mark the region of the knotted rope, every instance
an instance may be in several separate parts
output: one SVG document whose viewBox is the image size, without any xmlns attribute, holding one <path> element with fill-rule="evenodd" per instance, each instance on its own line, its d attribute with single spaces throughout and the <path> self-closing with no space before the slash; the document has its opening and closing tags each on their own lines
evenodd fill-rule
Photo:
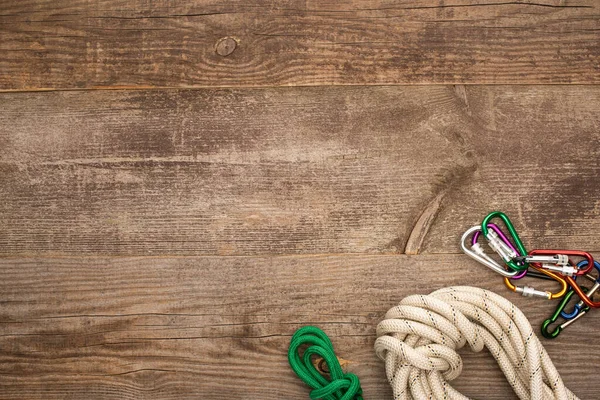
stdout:
<svg viewBox="0 0 600 400">
<path fill-rule="evenodd" d="M 290 365 L 299 378 L 313 389 L 310 394 L 310 399 L 337 400 L 362 400 L 362 391 L 358 377 L 351 373 L 344 373 L 334 352 L 333 346 L 327 335 L 321 329 L 311 326 L 306 326 L 299 329 L 293 336 L 288 352 L 288 358 Z M 320 356 L 326 362 L 330 372 L 331 380 L 326 379 L 315 367 L 312 362 L 312 355 Z M 300 355 L 300 347 L 308 344 L 301 359 Z"/>
<path fill-rule="evenodd" d="M 472 351 L 479 352 L 486 346 L 498 363 L 512 387 L 520 399 L 537 400 L 559 400 L 578 399 L 566 387 L 552 362 L 523 313 L 508 300 L 492 292 L 474 287 L 459 286 L 442 289 L 427 295 L 414 295 L 404 298 L 399 305 L 389 310 L 377 328 L 376 353 L 385 363 L 386 374 L 393 390 L 395 400 L 426 399 L 468 399 L 447 383 L 460 375 L 462 368 L 462 360 L 457 351 L 468 343 Z"/>
</svg>

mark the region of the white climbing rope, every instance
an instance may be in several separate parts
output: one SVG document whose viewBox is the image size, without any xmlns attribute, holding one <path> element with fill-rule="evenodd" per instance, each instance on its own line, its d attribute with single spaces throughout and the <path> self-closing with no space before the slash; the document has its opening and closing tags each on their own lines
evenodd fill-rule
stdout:
<svg viewBox="0 0 600 400">
<path fill-rule="evenodd" d="M 486 346 L 496 360 L 507 379 L 520 399 L 535 400 L 565 400 L 578 398 L 564 384 L 559 374 L 524 314 L 508 300 L 492 292 L 479 288 L 464 286 L 457 286 L 439 290 L 427 295 L 414 295 L 404 298 L 399 305 L 390 309 L 377 328 L 376 353 L 385 362 L 386 372 L 396 400 L 427 399 L 468 399 L 448 383 L 460 375 L 462 368 L 462 360 L 457 351 L 467 343 L 473 351 L 479 352 Z"/>
</svg>

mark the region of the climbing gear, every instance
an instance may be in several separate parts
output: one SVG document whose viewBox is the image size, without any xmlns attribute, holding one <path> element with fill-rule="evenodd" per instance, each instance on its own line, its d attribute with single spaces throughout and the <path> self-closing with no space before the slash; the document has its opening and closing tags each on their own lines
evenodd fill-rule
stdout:
<svg viewBox="0 0 600 400">
<path fill-rule="evenodd" d="M 592 308 L 600 308 L 600 302 L 595 302 L 590 298 L 600 287 L 600 263 L 595 262 L 591 254 L 585 251 L 573 250 L 534 250 L 527 252 L 523 243 L 510 219 L 504 212 L 495 211 L 488 214 L 483 220 L 481 226 L 472 227 L 465 232 L 461 239 L 461 248 L 470 257 L 503 276 L 504 283 L 510 290 L 529 297 L 539 297 L 547 299 L 564 299 L 557 308 L 559 313 L 546 320 L 542 329 L 545 337 L 555 337 L 566 327 L 578 319 Z M 532 277 L 556 280 L 560 285 L 560 289 L 554 292 L 539 290 L 531 286 L 518 285 L 512 281 L 522 278 L 526 275 Z M 502 259 L 505 265 L 503 266 L 485 253 L 477 241 L 480 234 L 485 237 L 489 245 Z M 583 277 L 595 283 L 587 293 L 581 289 L 576 281 L 577 277 Z M 564 298 L 568 292 L 570 300 L 576 293 L 581 299 L 574 307 L 572 312 L 568 312 L 564 309 L 569 300 Z M 509 235 L 504 234 L 501 228 L 491 222 L 496 218 L 501 219 L 508 230 Z M 555 323 L 559 316 L 567 320 L 552 331 L 550 325 Z M 595 266 L 598 273 L 597 279 L 589 273 Z M 471 235 L 471 247 L 467 247 L 467 240 Z M 575 265 L 574 259 L 584 259 Z"/>
<path fill-rule="evenodd" d="M 477 241 L 475 234 L 481 230 L 481 226 L 477 225 L 467 230 L 463 235 L 461 239 L 461 247 L 464 253 L 491 269 L 495 272 L 505 277 L 514 277 L 518 274 L 523 274 L 519 271 L 508 271 L 485 253 Z M 474 237 L 470 249 L 468 248 L 466 243 L 472 234 Z"/>
<path fill-rule="evenodd" d="M 494 260 L 486 254 L 478 243 L 478 239 L 482 232 L 479 226 L 474 226 L 465 232 L 461 239 L 461 247 L 464 253 L 498 273 L 511 279 L 520 279 L 527 274 L 532 277 L 548 280 L 554 279 L 553 277 L 535 270 L 524 270 L 514 274 L 501 266 Z M 507 237 L 496 224 L 491 223 L 488 224 L 488 228 L 493 230 L 506 245 L 510 247 L 513 251 L 518 252 Z M 466 243 L 470 234 L 472 234 L 471 239 L 471 248 L 469 249 Z"/>
<path fill-rule="evenodd" d="M 590 290 L 586 291 L 586 294 L 588 297 L 594 294 L 600 287 L 600 263 L 594 260 L 594 267 L 598 272 L 598 278 L 594 278 L 594 277 L 588 274 L 585 277 L 591 280 L 594 284 Z M 573 311 L 569 312 L 565 311 L 566 310 L 561 311 L 561 316 L 566 319 L 571 319 L 577 316 L 580 311 L 584 306 L 584 301 L 579 301 L 574 307 Z M 582 260 L 577 264 L 577 268 L 584 267 L 588 264 L 588 260 Z"/>
<path fill-rule="evenodd" d="M 516 253 L 518 254 L 518 250 L 514 247 L 508 238 L 496 224 L 488 223 L 488 228 L 493 230 L 502 241 Z M 472 237 L 471 243 L 473 248 L 480 247 L 478 243 L 478 238 L 482 232 L 479 228 L 479 230 L 475 231 Z M 513 276 L 509 276 L 513 279 L 520 279 L 527 274 L 527 270 L 524 270 L 519 273 Z M 545 277 L 545 275 L 541 274 L 540 275 Z"/>
<path fill-rule="evenodd" d="M 524 296 L 529 297 L 539 297 L 546 298 L 551 300 L 560 298 L 564 296 L 568 289 L 568 286 L 565 279 L 558 274 L 543 268 L 539 264 L 529 263 L 529 266 L 540 273 L 556 281 L 561 285 L 561 289 L 555 293 L 548 291 L 541 291 L 529 286 L 515 286 L 510 280 L 505 278 L 504 281 L 505 285 L 511 290 L 515 292 L 520 293 Z"/>
<path fill-rule="evenodd" d="M 292 369 L 300 379 L 313 389 L 310 393 L 310 399 L 337 400 L 363 400 L 362 391 L 358 377 L 351 373 L 344 373 L 336 356 L 330 338 L 320 329 L 313 326 L 306 326 L 297 330 L 293 336 L 288 351 L 288 360 Z M 321 374 L 312 362 L 313 356 L 322 357 L 329 370 L 330 380 Z M 305 345 L 309 345 L 300 357 L 300 348 Z"/>
<path fill-rule="evenodd" d="M 586 294 L 582 289 L 572 277 L 567 276 L 566 279 L 567 283 L 574 289 L 577 294 L 586 305 L 592 308 L 600 308 L 600 302 L 595 302 L 591 300 L 590 296 L 596 291 L 597 291 L 598 287 L 595 287 L 596 285 L 591 289 L 589 294 Z"/>
<path fill-rule="evenodd" d="M 507 287 L 514 292 L 519 293 L 526 297 L 540 297 L 545 298 L 551 300 L 560 298 L 564 296 L 567 291 L 568 286 L 565 280 L 558 275 L 550 271 L 532 266 L 534 268 L 539 272 L 560 283 L 561 287 L 559 291 L 555 293 L 548 291 L 541 291 L 529 286 L 518 286 L 513 284 L 510 279 L 504 277 L 504 282 Z"/>
<path fill-rule="evenodd" d="M 481 223 L 481 229 L 483 234 L 486 238 L 490 247 L 496 251 L 510 268 L 517 271 L 522 271 L 527 269 L 527 264 L 516 262 L 514 259 L 520 255 L 525 255 L 527 252 L 511 221 L 505 213 L 498 211 L 494 211 L 486 216 Z M 495 218 L 499 218 L 503 221 L 509 232 L 510 236 L 513 240 L 518 252 L 513 250 L 502 241 L 494 231 L 488 229 L 488 224 Z"/>
<path fill-rule="evenodd" d="M 467 399 L 448 383 L 460 375 L 463 361 L 457 351 L 468 343 L 473 351 L 478 352 L 487 346 L 520 399 L 543 400 L 565 400 L 577 398 L 564 384 L 552 362 L 523 313 L 513 304 L 504 298 L 490 291 L 473 287 L 461 286 L 442 289 L 427 295 L 414 295 L 404 298 L 399 305 L 389 310 L 384 319 L 377 327 L 376 353 L 385 363 L 386 374 L 391 384 L 395 400 L 422 399 Z"/>
<path fill-rule="evenodd" d="M 590 253 L 582 251 L 570 250 L 533 250 L 527 256 L 523 257 L 525 262 L 532 264 L 535 263 L 541 268 L 548 270 L 557 272 L 564 276 L 578 276 L 586 274 L 593 268 L 594 260 Z M 570 263 L 569 256 L 575 256 L 585 258 L 587 262 L 584 268 L 573 267 Z"/>
<path fill-rule="evenodd" d="M 560 302 L 552 316 L 543 322 L 541 328 L 542 335 L 546 338 L 551 339 L 558 337 L 562 330 L 580 318 L 591 309 L 587 306 L 579 308 L 576 314 L 572 317 L 564 317 L 562 314 L 565 308 L 575 293 L 574 289 L 570 289 Z M 557 326 L 554 330 L 550 331 L 549 330 L 550 325 L 556 322 L 560 315 L 562 317 L 566 320 L 561 325 Z M 586 288 L 582 288 L 587 292 L 590 291 Z"/>
</svg>

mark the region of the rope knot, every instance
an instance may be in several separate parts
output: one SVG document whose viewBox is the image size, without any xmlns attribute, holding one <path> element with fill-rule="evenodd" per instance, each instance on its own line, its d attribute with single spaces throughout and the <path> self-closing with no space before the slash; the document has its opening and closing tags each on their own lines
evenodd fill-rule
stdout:
<svg viewBox="0 0 600 400">
<path fill-rule="evenodd" d="M 306 326 L 301 328 L 293 335 L 288 352 L 288 358 L 290 365 L 299 378 L 313 389 L 310 394 L 310 399 L 337 400 L 362 400 L 362 391 L 358 377 L 351 373 L 344 373 L 334 352 L 332 343 L 324 332 L 317 327 Z M 329 368 L 330 380 L 323 376 L 311 361 L 313 356 L 321 356 Z M 308 344 L 301 357 L 299 348 Z"/>
<path fill-rule="evenodd" d="M 352 373 L 345 373 L 342 378 L 333 379 L 325 386 L 312 390 L 310 394 L 310 399 L 346 399 L 350 400 L 357 399 L 357 396 L 361 395 L 362 393 L 358 377 Z"/>
<path fill-rule="evenodd" d="M 407 376 L 415 370 L 415 372 L 429 372 L 434 371 L 442 374 L 444 379 L 450 381 L 455 379 L 460 375 L 463 365 L 462 359 L 456 351 L 448 347 L 434 343 L 422 336 L 414 335 L 403 339 L 395 335 L 386 335 L 378 338 L 376 342 L 376 351 L 379 357 L 387 361 L 391 361 L 396 371 L 402 369 Z M 414 343 L 426 343 L 415 347 Z"/>
</svg>

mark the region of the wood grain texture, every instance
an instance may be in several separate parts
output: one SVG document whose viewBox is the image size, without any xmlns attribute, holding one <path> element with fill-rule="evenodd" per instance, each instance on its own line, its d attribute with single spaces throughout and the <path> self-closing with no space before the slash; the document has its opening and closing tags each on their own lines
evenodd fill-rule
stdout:
<svg viewBox="0 0 600 400">
<path fill-rule="evenodd" d="M 5 0 L 0 3 L 0 90 L 31 90 L 49 88 L 179 87 L 323 85 L 489 83 L 600 83 L 600 6 L 596 0 L 549 0 L 513 1 L 498 0 L 456 1 L 426 0 L 357 0 L 348 2 L 304 0 L 237 1 L 227 0 L 182 1 L 108 0 L 77 1 L 67 0 Z"/>
<path fill-rule="evenodd" d="M 600 224 L 600 167 L 597 163 L 600 134 L 600 86 L 442 87 L 291 88 L 242 90 L 99 91 L 3 94 L 0 102 L 0 255 L 231 255 L 353 253 L 459 253 L 457 241 L 463 231 L 495 208 L 509 213 L 529 248 L 560 247 L 600 250 L 596 239 Z"/>
<path fill-rule="evenodd" d="M 293 331 L 304 324 L 318 324 L 332 337 L 339 356 L 351 362 L 347 369 L 360 375 L 367 399 L 391 398 L 382 363 L 374 355 L 375 326 L 387 310 L 409 294 L 423 293 L 454 284 L 472 284 L 494 290 L 517 304 L 525 312 L 537 332 L 540 322 L 550 314 L 556 303 L 524 298 L 506 290 L 498 276 L 461 255 L 423 255 L 415 256 L 348 255 L 340 256 L 153 258 L 108 258 L 0 259 L 2 301 L 0 311 L 0 399 L 48 399 L 71 398 L 102 399 L 306 399 L 308 392 L 287 366 L 287 347 Z M 596 387 L 589 384 L 595 371 L 579 366 L 600 364 L 600 345 L 596 339 L 600 319 L 591 316 L 570 327 L 555 341 L 544 341 L 567 385 L 584 399 L 596 398 Z M 454 385 L 467 395 L 488 399 L 511 399 L 511 390 L 489 353 L 473 354 L 466 348 L 461 351 L 466 368 Z"/>
</svg>

